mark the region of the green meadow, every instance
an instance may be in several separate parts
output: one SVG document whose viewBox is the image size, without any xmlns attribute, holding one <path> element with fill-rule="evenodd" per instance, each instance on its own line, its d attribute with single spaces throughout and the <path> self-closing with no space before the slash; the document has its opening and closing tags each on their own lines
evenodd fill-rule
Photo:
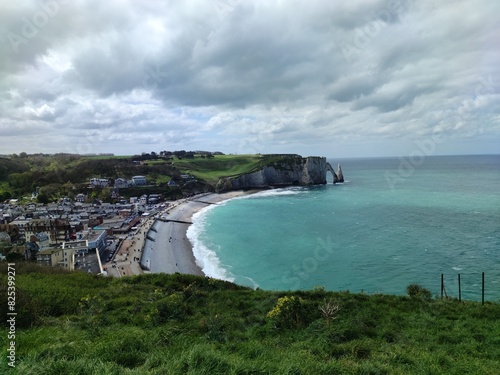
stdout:
<svg viewBox="0 0 500 375">
<path fill-rule="evenodd" d="M 214 184 L 222 177 L 230 177 L 257 171 L 269 163 L 272 158 L 258 155 L 217 155 L 213 158 L 204 158 L 196 157 L 193 159 L 174 160 L 173 165 L 184 173 L 191 174 L 197 178 L 208 182 Z"/>
<path fill-rule="evenodd" d="M 8 367 L 7 350 L 6 302 L 1 304 L 3 320 L 1 332 L 3 354 L 0 358 L 0 373 L 5 374 L 45 374 L 50 375 L 93 374 L 402 374 L 498 374 L 500 363 L 500 304 L 437 299 L 409 288 L 411 296 L 353 294 L 347 291 L 328 292 L 319 287 L 309 291 L 274 291 L 254 290 L 227 282 L 197 276 L 154 274 L 115 279 L 18 263 L 16 267 L 16 357 L 15 368 Z M 7 302 L 6 263 L 1 263 L 0 298 Z"/>
</svg>

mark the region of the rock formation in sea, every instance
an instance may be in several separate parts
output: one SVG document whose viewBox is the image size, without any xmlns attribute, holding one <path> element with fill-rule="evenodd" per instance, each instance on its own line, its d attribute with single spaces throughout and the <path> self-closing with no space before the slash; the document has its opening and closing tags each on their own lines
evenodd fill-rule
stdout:
<svg viewBox="0 0 500 375">
<path fill-rule="evenodd" d="M 336 182 L 344 182 L 344 179 L 340 163 L 338 163 L 338 167 L 336 175 L 337 175 L 338 181 Z"/>
<path fill-rule="evenodd" d="M 338 177 L 329 163 L 327 162 L 325 157 L 302 157 L 299 155 L 292 155 L 278 159 L 280 161 L 271 162 L 260 170 L 235 177 L 228 177 L 220 179 L 216 187 L 216 192 L 245 189 L 275 187 L 298 186 L 303 186 L 321 184 L 326 184 L 326 175 L 328 170 L 332 173 L 334 183 L 341 182 Z"/>
</svg>

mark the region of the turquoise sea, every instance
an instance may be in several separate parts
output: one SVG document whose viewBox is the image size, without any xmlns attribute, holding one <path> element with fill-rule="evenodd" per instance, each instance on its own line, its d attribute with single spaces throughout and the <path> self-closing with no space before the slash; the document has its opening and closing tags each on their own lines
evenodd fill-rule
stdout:
<svg viewBox="0 0 500 375">
<path fill-rule="evenodd" d="M 431 290 L 435 296 L 440 294 L 440 277 L 444 274 L 446 294 L 451 297 L 458 297 L 457 276 L 461 273 L 462 299 L 481 300 L 481 273 L 485 272 L 485 300 L 500 301 L 500 155 L 484 156 L 430 156 L 412 160 L 408 158 L 379 158 L 328 160 L 334 167 L 341 162 L 346 183 L 334 185 L 330 182 L 323 186 L 286 188 L 266 191 L 214 205 L 196 214 L 187 235 L 193 243 L 195 256 L 207 275 L 233 281 L 239 284 L 271 290 L 309 289 L 320 285 L 329 290 L 347 290 L 354 292 L 405 294 L 407 284 L 417 283 Z"/>
</svg>

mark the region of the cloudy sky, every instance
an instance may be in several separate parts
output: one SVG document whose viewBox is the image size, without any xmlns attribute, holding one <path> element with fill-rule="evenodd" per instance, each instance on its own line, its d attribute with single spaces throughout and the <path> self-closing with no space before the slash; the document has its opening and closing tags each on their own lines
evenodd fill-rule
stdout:
<svg viewBox="0 0 500 375">
<path fill-rule="evenodd" d="M 403 156 L 417 153 L 452 154 L 500 153 L 500 2 L 493 0 L 414 1 L 410 0 L 308 0 L 166 0 L 160 1 L 102 0 L 0 0 L 0 154 L 27 152 L 114 153 L 120 155 L 166 150 L 218 150 L 227 153 L 294 153 L 332 157 Z"/>
</svg>

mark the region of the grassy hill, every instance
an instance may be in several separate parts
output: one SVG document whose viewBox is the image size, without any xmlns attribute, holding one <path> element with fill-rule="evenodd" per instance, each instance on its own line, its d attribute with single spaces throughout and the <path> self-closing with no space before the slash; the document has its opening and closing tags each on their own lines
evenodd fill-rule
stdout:
<svg viewBox="0 0 500 375">
<path fill-rule="evenodd" d="M 151 183 L 167 188 L 166 183 L 172 178 L 180 179 L 181 174 L 191 174 L 201 181 L 214 186 L 221 177 L 235 176 L 255 171 L 270 163 L 278 160 L 283 157 L 277 156 L 247 155 L 216 155 L 210 158 L 205 155 L 195 155 L 191 158 L 185 157 L 179 158 L 175 156 L 163 157 L 156 155 L 152 157 L 140 155 L 132 156 L 86 156 L 63 154 L 55 155 L 26 155 L 22 157 L 8 158 L 0 158 L 0 202 L 13 197 L 19 198 L 24 195 L 29 195 L 38 187 L 43 195 L 50 199 L 54 199 L 60 196 L 73 196 L 84 191 L 90 178 L 130 178 L 135 175 L 144 175 Z"/>
<path fill-rule="evenodd" d="M 320 288 L 305 292 L 273 292 L 249 289 L 225 282 L 196 276 L 155 274 L 114 279 L 79 273 L 70 273 L 19 262 L 16 266 L 16 307 L 18 314 L 16 337 L 16 369 L 9 369 L 5 353 L 0 358 L 0 373 L 11 374 L 244 374 L 498 374 L 500 354 L 500 304 L 435 300 L 399 296 L 355 294 L 347 292 L 326 292 Z M 7 302 L 5 263 L 1 263 L 0 298 Z M 8 337 L 5 317 L 0 332 L 3 338 Z M 2 316 L 6 317 L 6 303 L 1 303 Z"/>
<path fill-rule="evenodd" d="M 250 155 L 218 155 L 211 159 L 201 158 L 176 160 L 173 164 L 174 166 L 185 173 L 191 174 L 200 179 L 215 185 L 220 178 L 225 177 L 231 177 L 254 172 L 273 162 L 283 158 L 279 156 L 267 155 Z"/>
</svg>

